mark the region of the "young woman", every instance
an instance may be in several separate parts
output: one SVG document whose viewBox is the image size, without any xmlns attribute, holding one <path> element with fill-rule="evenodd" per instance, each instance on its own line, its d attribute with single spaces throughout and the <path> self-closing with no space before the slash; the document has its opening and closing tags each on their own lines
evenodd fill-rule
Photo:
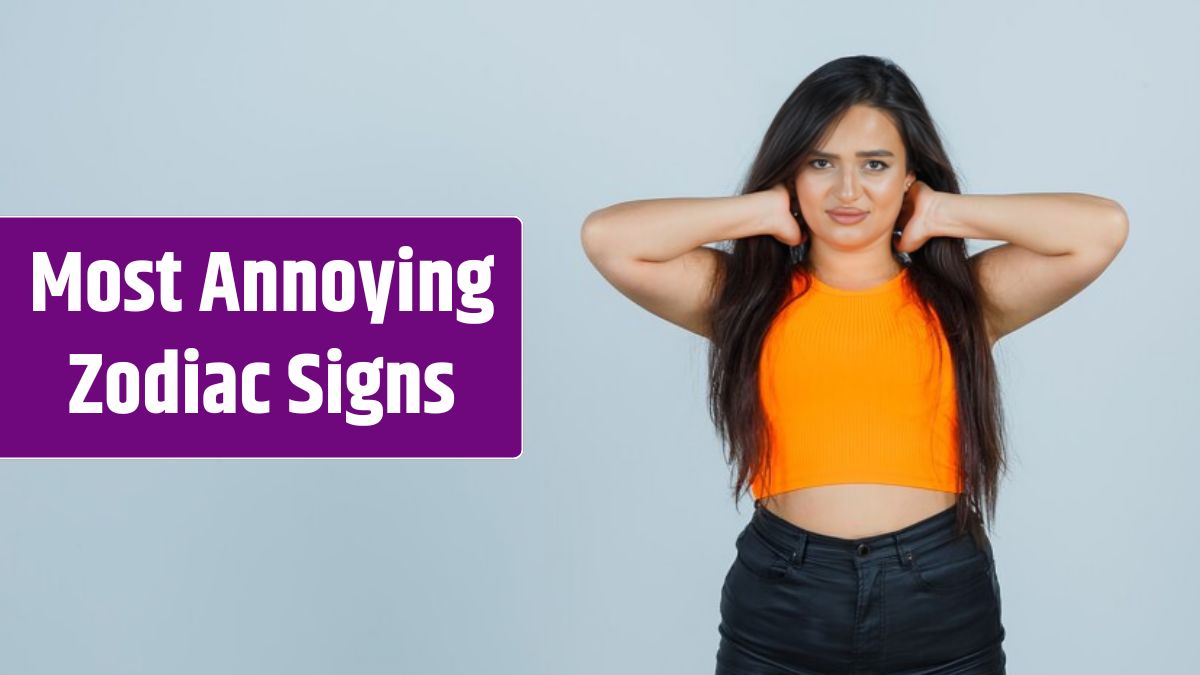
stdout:
<svg viewBox="0 0 1200 675">
<path fill-rule="evenodd" d="M 998 339 L 1063 304 L 1102 274 L 1124 244 L 1129 224 L 1123 208 L 1111 199 L 1076 193 L 964 195 L 923 99 L 904 71 L 887 59 L 859 55 L 833 60 L 804 79 L 777 112 L 737 197 L 640 200 L 616 204 L 590 214 L 580 233 L 587 257 L 611 284 L 648 311 L 710 340 L 710 410 L 736 472 L 733 501 L 749 486 L 756 510 L 736 541 L 737 555 L 722 585 L 717 672 L 732 675 L 803 673 L 1004 673 L 1005 663 L 999 582 L 988 535 L 1005 458 L 1003 413 L 991 349 Z M 966 238 L 1007 242 L 968 257 Z M 703 245 L 732 240 L 731 252 Z"/>
</svg>

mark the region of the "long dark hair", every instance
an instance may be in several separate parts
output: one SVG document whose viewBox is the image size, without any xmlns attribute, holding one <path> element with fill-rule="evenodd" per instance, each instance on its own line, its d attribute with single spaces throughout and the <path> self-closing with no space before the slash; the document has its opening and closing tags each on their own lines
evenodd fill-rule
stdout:
<svg viewBox="0 0 1200 675">
<path fill-rule="evenodd" d="M 725 264 L 718 267 L 713 288 L 712 333 L 708 359 L 710 415 L 726 446 L 726 460 L 735 467 L 734 504 L 759 474 L 770 475 L 770 439 L 759 393 L 759 361 L 766 332 L 790 293 L 792 275 L 797 269 L 812 274 L 811 258 L 804 254 L 812 235 L 802 216 L 796 217 L 807 238 L 803 246 L 791 247 L 766 234 L 734 240 Z M 909 255 L 896 251 L 893 237 L 893 255 L 906 267 L 924 312 L 935 311 L 942 325 L 953 360 L 958 397 L 959 467 L 963 490 L 956 502 L 956 526 L 961 534 L 968 526 L 975 536 L 981 524 L 991 528 L 1001 473 L 1006 471 L 1004 417 L 995 366 L 983 318 L 980 295 L 969 269 L 965 239 L 934 236 Z M 813 71 L 788 97 L 767 129 L 759 150 L 740 189 L 740 195 L 769 189 L 783 182 L 788 188 L 794 213 L 799 213 L 793 186 L 804 159 L 839 118 L 854 104 L 868 105 L 891 117 L 903 140 L 909 170 L 935 191 L 960 194 L 959 183 L 924 101 L 909 77 L 889 59 L 860 55 L 836 59 Z"/>
</svg>

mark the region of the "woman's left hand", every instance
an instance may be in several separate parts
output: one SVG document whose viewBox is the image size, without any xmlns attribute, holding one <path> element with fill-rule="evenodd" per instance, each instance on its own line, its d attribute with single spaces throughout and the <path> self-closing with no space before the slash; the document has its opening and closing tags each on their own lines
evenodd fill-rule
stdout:
<svg viewBox="0 0 1200 675">
<path fill-rule="evenodd" d="M 897 219 L 897 224 L 902 233 L 896 245 L 898 252 L 910 253 L 920 248 L 929 238 L 940 235 L 935 231 L 933 214 L 936 204 L 942 193 L 937 192 L 922 181 L 916 180 L 906 192 L 902 207 Z"/>
</svg>

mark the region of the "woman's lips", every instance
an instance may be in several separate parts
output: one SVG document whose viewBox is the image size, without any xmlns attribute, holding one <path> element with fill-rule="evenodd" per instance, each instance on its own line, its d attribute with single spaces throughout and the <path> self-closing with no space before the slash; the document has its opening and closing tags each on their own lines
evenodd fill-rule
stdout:
<svg viewBox="0 0 1200 675">
<path fill-rule="evenodd" d="M 834 211 L 827 211 L 827 213 L 832 219 L 841 224 L 855 224 L 865 219 L 869 212 L 862 212 L 852 215 L 845 213 L 841 213 Z"/>
</svg>

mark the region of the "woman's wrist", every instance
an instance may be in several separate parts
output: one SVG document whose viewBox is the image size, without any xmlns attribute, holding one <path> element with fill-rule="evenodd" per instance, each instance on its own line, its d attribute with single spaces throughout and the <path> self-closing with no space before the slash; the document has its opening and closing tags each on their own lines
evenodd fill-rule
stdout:
<svg viewBox="0 0 1200 675">
<path fill-rule="evenodd" d="M 790 199 L 786 190 L 781 184 L 773 188 L 743 195 L 747 202 L 747 207 L 752 215 L 749 220 L 746 233 L 741 236 L 769 235 L 777 237 L 784 234 L 781 230 L 781 224 L 788 222 L 795 222 L 790 213 Z"/>
</svg>

